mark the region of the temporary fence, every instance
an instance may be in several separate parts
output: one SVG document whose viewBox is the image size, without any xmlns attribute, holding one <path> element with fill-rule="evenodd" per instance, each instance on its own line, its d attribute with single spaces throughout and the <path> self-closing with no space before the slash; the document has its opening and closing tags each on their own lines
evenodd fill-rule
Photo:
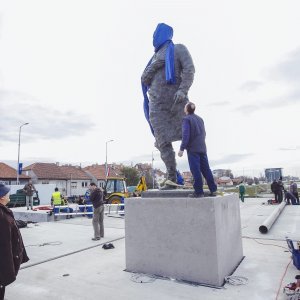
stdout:
<svg viewBox="0 0 300 300">
<path fill-rule="evenodd" d="M 85 215 L 92 216 L 93 214 L 93 204 L 81 205 L 76 204 L 71 206 L 67 205 L 55 206 L 54 205 L 53 214 L 55 217 L 64 216 L 81 216 Z M 123 204 L 104 204 L 104 213 L 107 214 L 111 214 L 113 213 L 118 214 L 125 211 L 124 210 L 125 205 Z"/>
</svg>

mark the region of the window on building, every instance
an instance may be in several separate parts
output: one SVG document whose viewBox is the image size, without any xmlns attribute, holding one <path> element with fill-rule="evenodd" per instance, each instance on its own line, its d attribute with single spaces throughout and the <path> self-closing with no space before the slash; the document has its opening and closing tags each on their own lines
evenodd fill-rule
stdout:
<svg viewBox="0 0 300 300">
<path fill-rule="evenodd" d="M 42 184 L 49 184 L 49 181 L 44 180 L 43 182 L 42 180 Z"/>
<path fill-rule="evenodd" d="M 105 184 L 105 181 L 100 181 L 99 183 L 99 187 L 104 188 Z"/>
<path fill-rule="evenodd" d="M 77 182 L 71 182 L 71 188 L 73 189 L 77 189 Z"/>
</svg>

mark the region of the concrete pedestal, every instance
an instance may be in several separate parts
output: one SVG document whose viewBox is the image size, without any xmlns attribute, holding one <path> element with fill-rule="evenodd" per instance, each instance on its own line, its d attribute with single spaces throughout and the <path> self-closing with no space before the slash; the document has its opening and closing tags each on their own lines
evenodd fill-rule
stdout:
<svg viewBox="0 0 300 300">
<path fill-rule="evenodd" d="M 53 216 L 51 217 L 48 211 L 37 211 L 27 210 L 27 208 L 25 207 L 21 207 L 19 208 L 12 208 L 13 213 L 16 220 L 28 221 L 35 222 L 49 222 L 53 220 Z"/>
<path fill-rule="evenodd" d="M 125 223 L 126 267 L 127 271 L 163 276 L 207 285 L 220 286 L 224 285 L 224 278 L 232 273 L 243 258 L 239 201 L 236 194 L 217 197 L 193 198 L 143 198 L 137 199 L 131 198 L 125 199 L 126 212 Z"/>
</svg>

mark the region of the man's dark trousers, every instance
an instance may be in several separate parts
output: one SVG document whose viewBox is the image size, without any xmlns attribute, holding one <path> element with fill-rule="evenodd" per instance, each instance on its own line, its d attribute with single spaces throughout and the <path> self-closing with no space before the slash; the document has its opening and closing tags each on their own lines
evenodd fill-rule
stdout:
<svg viewBox="0 0 300 300">
<path fill-rule="evenodd" d="M 283 193 L 282 188 L 280 191 L 279 189 L 278 196 L 278 201 L 280 204 L 283 200 Z"/>
<path fill-rule="evenodd" d="M 5 291 L 5 286 L 1 286 L 0 289 L 0 300 L 3 300 L 4 299 Z"/>
<path fill-rule="evenodd" d="M 209 188 L 211 192 L 215 192 L 217 189 L 208 161 L 208 159 L 206 153 L 199 153 L 191 152 L 187 151 L 189 166 L 194 179 L 194 189 L 196 194 L 203 194 L 203 182 L 201 173 L 202 173 L 207 182 Z"/>
</svg>

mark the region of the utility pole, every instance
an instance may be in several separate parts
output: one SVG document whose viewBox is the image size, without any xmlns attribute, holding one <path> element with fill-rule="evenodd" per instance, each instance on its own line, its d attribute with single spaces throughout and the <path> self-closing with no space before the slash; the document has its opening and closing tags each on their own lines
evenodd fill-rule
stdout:
<svg viewBox="0 0 300 300">
<path fill-rule="evenodd" d="M 159 150 L 156 150 L 152 151 L 152 162 L 151 166 L 152 170 L 152 178 L 153 180 L 152 185 L 153 190 L 155 186 L 155 179 L 154 164 L 154 157 L 153 153 L 156 151 L 157 151 Z"/>
<path fill-rule="evenodd" d="M 109 140 L 107 141 L 106 142 L 106 155 L 105 170 L 105 180 L 107 180 L 108 165 L 107 164 L 107 151 L 108 153 L 107 149 L 107 145 L 109 142 L 113 142 L 115 140 Z"/>
<path fill-rule="evenodd" d="M 19 185 L 19 171 L 20 155 L 20 147 L 21 135 L 21 131 L 22 127 L 29 124 L 30 123 L 26 123 L 22 124 L 19 128 L 19 132 L 18 147 L 18 156 L 17 171 L 17 185 Z"/>
</svg>

